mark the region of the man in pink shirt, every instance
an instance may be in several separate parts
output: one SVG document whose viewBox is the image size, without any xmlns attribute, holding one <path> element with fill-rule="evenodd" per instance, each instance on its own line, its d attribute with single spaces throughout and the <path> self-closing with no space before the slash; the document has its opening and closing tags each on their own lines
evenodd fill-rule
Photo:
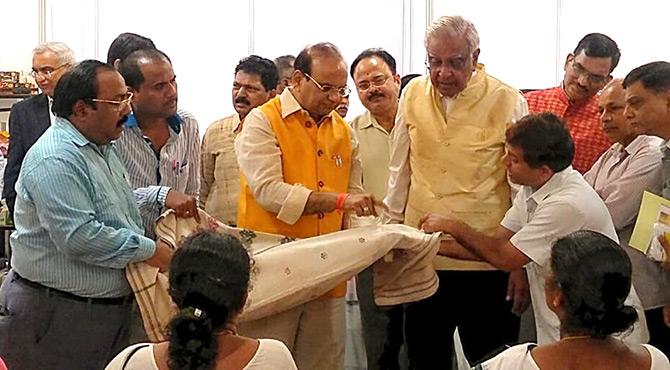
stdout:
<svg viewBox="0 0 670 370">
<path fill-rule="evenodd" d="M 642 303 L 650 335 L 650 343 L 665 353 L 670 353 L 670 329 L 664 325 L 662 317 L 662 307 L 670 297 L 670 274 L 664 272 L 660 264 L 647 258 L 644 254 L 628 245 L 639 210 L 644 190 L 661 195 L 662 183 L 662 158 L 661 147 L 663 140 L 654 136 L 640 135 L 624 117 L 625 95 L 622 80 L 616 79 L 609 83 L 600 94 L 600 106 L 602 129 L 614 144 L 600 157 L 589 171 L 584 175 L 584 179 L 589 183 L 603 200 L 609 211 L 621 245 L 629 256 L 633 267 L 633 283 Z"/>
<path fill-rule="evenodd" d="M 568 54 L 564 66 L 565 75 L 561 86 L 525 93 L 530 113 L 551 112 L 563 119 L 567 123 L 569 131 L 575 144 L 575 155 L 572 166 L 581 173 L 587 172 L 593 164 L 612 144 L 600 127 L 598 104 L 598 93 L 612 78 L 611 73 L 618 64 L 620 57 L 620 51 L 617 45 L 612 39 L 605 35 L 597 33 L 591 33 L 581 39 L 573 53 Z"/>
</svg>

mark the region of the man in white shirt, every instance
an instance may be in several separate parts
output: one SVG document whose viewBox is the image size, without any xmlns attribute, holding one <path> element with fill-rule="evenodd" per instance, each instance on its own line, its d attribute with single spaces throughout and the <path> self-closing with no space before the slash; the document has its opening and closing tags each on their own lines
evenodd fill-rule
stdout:
<svg viewBox="0 0 670 370">
<path fill-rule="evenodd" d="M 560 119 L 551 113 L 526 116 L 506 132 L 506 154 L 504 160 L 510 179 L 522 187 L 494 236 L 488 236 L 475 230 L 459 220 L 434 214 L 427 214 L 420 220 L 420 228 L 428 232 L 442 231 L 451 235 L 456 240 L 444 241 L 439 254 L 470 260 L 483 260 L 504 271 L 511 271 L 525 266 L 528 276 L 539 344 L 551 343 L 560 339 L 560 321 L 546 304 L 544 285 L 545 269 L 548 265 L 552 243 L 557 239 L 578 230 L 590 230 L 600 232 L 613 240 L 618 241 L 612 220 L 604 203 L 597 194 L 571 166 L 574 153 L 574 144 L 566 127 Z M 640 315 L 640 320 L 633 331 L 625 336 L 626 342 L 645 343 L 649 336 L 639 300 L 633 287 L 626 302 L 635 306 Z"/>
<path fill-rule="evenodd" d="M 398 100 L 400 85 L 400 77 L 397 73 L 395 59 L 386 50 L 373 48 L 362 51 L 351 64 L 350 74 L 355 83 L 359 98 L 366 109 L 364 113 L 354 118 L 350 123 L 360 143 L 359 148 L 362 167 L 362 184 L 365 189 L 374 195 L 376 199 L 383 199 L 387 192 L 391 138 L 398 106 Z M 403 325 L 404 317 L 404 309 L 402 305 L 387 307 L 380 307 L 375 304 L 373 290 L 373 268 L 369 267 L 357 275 L 356 286 L 360 307 L 367 366 L 368 370 L 381 369 L 398 369 L 400 348 L 404 341 Z"/>
</svg>

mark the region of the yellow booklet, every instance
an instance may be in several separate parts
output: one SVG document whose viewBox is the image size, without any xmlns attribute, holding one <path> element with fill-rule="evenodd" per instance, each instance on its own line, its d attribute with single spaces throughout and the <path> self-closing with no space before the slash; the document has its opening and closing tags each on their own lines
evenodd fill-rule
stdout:
<svg viewBox="0 0 670 370">
<path fill-rule="evenodd" d="M 644 191 L 640 209 L 631 238 L 629 242 L 630 246 L 646 254 L 649 254 L 649 249 L 652 244 L 657 244 L 652 242 L 658 235 L 665 234 L 667 239 L 670 234 L 670 200 L 664 198 L 647 191 Z"/>
</svg>

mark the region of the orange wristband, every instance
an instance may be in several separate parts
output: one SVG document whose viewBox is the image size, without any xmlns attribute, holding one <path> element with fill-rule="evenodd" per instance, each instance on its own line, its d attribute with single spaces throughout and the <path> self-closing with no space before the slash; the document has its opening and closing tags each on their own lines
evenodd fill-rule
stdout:
<svg viewBox="0 0 670 370">
<path fill-rule="evenodd" d="M 346 200 L 349 195 L 348 193 L 339 193 L 336 199 L 336 210 L 340 211 L 341 213 L 344 209 L 344 204 Z"/>
</svg>

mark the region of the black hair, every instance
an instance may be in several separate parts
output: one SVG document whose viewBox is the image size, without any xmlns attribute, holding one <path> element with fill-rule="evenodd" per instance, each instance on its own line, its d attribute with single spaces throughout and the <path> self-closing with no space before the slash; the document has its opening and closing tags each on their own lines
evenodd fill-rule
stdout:
<svg viewBox="0 0 670 370">
<path fill-rule="evenodd" d="M 606 35 L 599 33 L 590 33 L 583 37 L 579 42 L 573 52 L 575 57 L 583 50 L 586 56 L 600 58 L 608 57 L 611 59 L 610 74 L 618 64 L 620 59 L 621 53 L 619 48 L 615 41 Z"/>
<path fill-rule="evenodd" d="M 299 70 L 304 73 L 311 74 L 311 70 L 312 64 L 313 54 L 328 54 L 337 56 L 343 58 L 339 50 L 336 46 L 331 43 L 327 42 L 322 42 L 305 47 L 298 55 L 295 60 L 294 65 L 295 70 Z"/>
<path fill-rule="evenodd" d="M 91 100 L 97 97 L 99 89 L 97 75 L 102 71 L 111 71 L 116 72 L 114 68 L 104 63 L 97 60 L 85 60 L 74 65 L 73 68 L 66 72 L 57 83 L 54 94 L 52 110 L 55 116 L 59 117 L 66 118 L 73 114 L 73 108 L 76 102 L 81 100 L 95 108 Z"/>
<path fill-rule="evenodd" d="M 552 113 L 541 113 L 528 115 L 524 117 L 506 131 L 506 142 L 510 145 L 517 147 L 523 150 L 524 156 L 524 160 L 531 168 L 537 168 L 546 165 L 555 172 L 559 172 L 568 167 L 572 162 L 575 150 L 573 141 L 569 132 L 566 126 L 561 119 Z"/>
<path fill-rule="evenodd" d="M 163 52 L 157 49 L 141 49 L 133 52 L 125 59 L 121 63 L 119 66 L 119 71 L 123 77 L 127 85 L 137 90 L 144 81 L 144 77 L 141 71 L 141 61 L 145 59 L 156 61 L 164 60 L 171 64 L 170 58 Z"/>
<path fill-rule="evenodd" d="M 377 57 L 383 60 L 387 65 L 391 71 L 393 75 L 397 75 L 396 68 L 396 63 L 395 58 L 382 48 L 369 48 L 360 53 L 355 59 L 352 63 L 350 69 L 350 74 L 353 79 L 354 73 L 357 66 L 362 60 L 368 58 L 373 57 Z"/>
<path fill-rule="evenodd" d="M 228 323 L 231 314 L 242 309 L 249 282 L 250 266 L 250 258 L 248 252 L 235 237 L 210 231 L 203 231 L 185 238 L 171 261 L 169 276 L 169 293 L 180 311 L 171 321 L 168 327 L 168 365 L 171 370 L 208 370 L 214 368 L 218 348 L 217 333 Z"/>
<path fill-rule="evenodd" d="M 582 333 L 599 338 L 625 331 L 637 321 L 638 317 L 636 310 L 632 307 L 624 304 L 631 288 L 632 265 L 626 252 L 614 241 L 599 232 L 582 230 L 568 235 L 554 242 L 551 253 L 551 267 L 553 275 L 553 282 L 562 292 L 565 298 L 565 317 L 561 323 L 564 331 L 572 333 Z"/>
<path fill-rule="evenodd" d="M 626 88 L 638 81 L 640 81 L 644 87 L 658 93 L 670 91 L 670 63 L 663 61 L 658 61 L 645 64 L 634 69 L 626 76 L 623 82 L 623 87 Z"/>
<path fill-rule="evenodd" d="M 419 74 L 408 74 L 402 77 L 401 76 L 400 93 L 402 93 L 402 91 L 412 79 L 422 76 Z"/>
<path fill-rule="evenodd" d="M 259 75 L 261 79 L 261 82 L 266 91 L 276 89 L 279 78 L 278 70 L 274 62 L 268 59 L 255 55 L 251 55 L 242 59 L 241 59 L 235 69 L 235 73 L 242 71 L 246 73 Z"/>
<path fill-rule="evenodd" d="M 132 53 L 135 51 L 143 49 L 155 49 L 156 47 L 152 40 L 146 37 L 133 33 L 121 33 L 110 45 L 107 55 L 107 63 L 112 65 L 116 59 L 123 61 Z"/>
</svg>

